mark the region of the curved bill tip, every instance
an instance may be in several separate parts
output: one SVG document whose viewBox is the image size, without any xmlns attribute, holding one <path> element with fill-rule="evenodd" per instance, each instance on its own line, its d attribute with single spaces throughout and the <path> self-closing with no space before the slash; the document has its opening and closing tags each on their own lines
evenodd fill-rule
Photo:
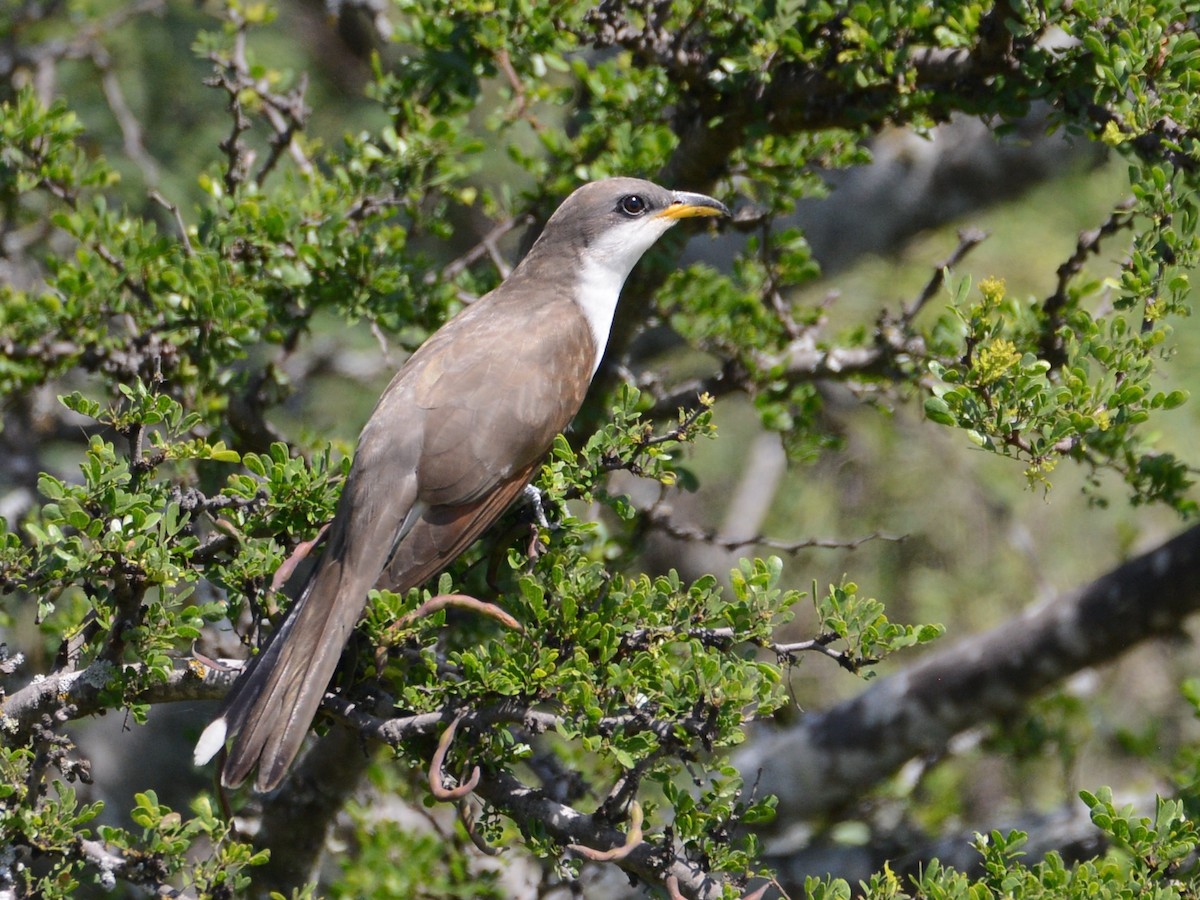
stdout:
<svg viewBox="0 0 1200 900">
<path fill-rule="evenodd" d="M 702 194 L 679 191 L 674 191 L 673 196 L 673 202 L 660 212 L 658 216 L 675 219 L 705 216 L 726 216 L 730 215 L 728 208 L 718 200 Z"/>
</svg>

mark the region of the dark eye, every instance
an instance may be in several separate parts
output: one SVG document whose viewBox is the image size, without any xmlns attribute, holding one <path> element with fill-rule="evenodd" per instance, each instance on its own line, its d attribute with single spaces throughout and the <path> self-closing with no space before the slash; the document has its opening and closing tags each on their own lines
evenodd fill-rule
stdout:
<svg viewBox="0 0 1200 900">
<path fill-rule="evenodd" d="M 632 217 L 640 216 L 647 210 L 648 204 L 643 198 L 638 195 L 628 195 L 619 200 L 619 208 L 625 214 Z"/>
</svg>

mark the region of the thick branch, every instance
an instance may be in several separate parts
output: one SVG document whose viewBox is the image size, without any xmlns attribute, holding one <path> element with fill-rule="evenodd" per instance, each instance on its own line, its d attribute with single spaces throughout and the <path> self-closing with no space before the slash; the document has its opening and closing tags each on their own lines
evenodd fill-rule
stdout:
<svg viewBox="0 0 1200 900">
<path fill-rule="evenodd" d="M 939 653 L 928 655 L 901 673 L 879 680 L 854 699 L 804 718 L 797 727 L 772 735 L 762 735 L 734 761 L 752 780 L 759 771 L 762 790 L 779 796 L 779 823 L 827 814 L 851 802 L 914 756 L 940 752 L 956 733 L 1020 709 L 1045 689 L 1084 668 L 1110 662 L 1140 641 L 1177 632 L 1186 617 L 1200 608 L 1200 526 L 1196 526 L 1158 548 L 1111 571 L 1089 585 L 1031 609 L 1015 619 Z"/>
<path fill-rule="evenodd" d="M 196 896 L 192 893 L 178 890 L 167 883 L 164 872 L 157 871 L 161 866 L 154 857 L 135 853 L 127 853 L 119 848 L 113 848 L 100 841 L 81 838 L 78 843 L 79 854 L 99 873 L 98 882 L 101 887 L 109 891 L 115 890 L 117 879 L 142 887 L 155 896 L 179 898 L 179 900 L 191 900 Z"/>
<path fill-rule="evenodd" d="M 115 665 L 106 661 L 96 661 L 80 671 L 62 672 L 39 678 L 7 697 L 0 705 L 0 729 L 8 739 L 26 734 L 47 713 L 60 721 L 79 719 L 96 713 L 110 705 L 101 700 L 102 695 L 120 676 L 130 681 L 146 677 L 146 668 L 141 665 L 125 665 L 119 672 Z M 166 680 L 152 682 L 124 695 L 125 702 L 155 704 L 175 701 L 218 699 L 225 694 L 236 672 L 225 672 L 191 663 L 171 672 Z"/>
<path fill-rule="evenodd" d="M 264 896 L 271 890 L 289 897 L 293 890 L 313 881 L 315 869 L 320 864 L 328 827 L 360 782 L 372 759 L 358 734 L 346 728 L 334 727 L 294 765 L 282 787 L 264 798 L 260 826 L 254 837 L 255 846 L 270 848 L 271 854 L 267 864 L 253 873 L 255 886 Z"/>
<path fill-rule="evenodd" d="M 600 815 L 583 813 L 527 785 L 506 771 L 485 773 L 475 793 L 513 819 L 525 834 L 534 831 L 564 846 L 573 843 L 604 850 L 625 845 L 627 837 Z M 701 900 L 721 896 L 721 884 L 705 871 L 676 852 L 675 848 L 644 841 L 615 861 L 623 870 L 653 884 L 663 884 L 665 879 L 674 875 L 684 896 Z M 446 716 L 438 713 L 387 720 L 356 709 L 352 704 L 326 697 L 325 708 L 331 709 L 361 735 L 392 744 L 419 733 L 426 734 L 445 728 Z M 520 722 L 529 730 L 541 733 L 556 722 L 555 716 L 525 708 L 500 706 L 462 716 L 462 723 L 485 727 L 502 722 Z M 297 775 L 302 786 L 310 785 L 313 775 L 304 775 L 311 769 L 315 773 L 332 763 L 311 766 L 306 756 Z M 339 730 L 343 736 L 336 739 L 341 749 L 325 756 L 343 754 L 336 765 L 360 769 L 345 758 L 348 746 L 344 736 L 352 732 Z M 292 800 L 283 813 L 271 813 L 296 828 Z M 622 727 L 636 727 L 634 716 L 620 722 Z M 289 880 L 300 876 L 300 870 L 289 872 Z M 301 859 L 301 855 L 288 853 L 289 858 Z M 332 731 L 323 743 L 327 743 L 335 736 Z M 306 809 L 304 816 L 312 816 L 312 810 Z"/>
<path fill-rule="evenodd" d="M 447 710 L 386 719 L 362 711 L 352 702 L 336 696 L 326 696 L 321 707 L 365 737 L 393 746 L 415 737 L 440 733 L 454 716 L 453 711 Z M 507 724 L 518 725 L 532 734 L 539 734 L 553 729 L 566 720 L 561 716 L 517 703 L 504 703 L 465 712 L 461 717 L 461 726 L 484 730 Z M 660 720 L 632 713 L 625 715 L 603 717 L 595 724 L 601 731 L 612 732 L 619 730 L 627 734 L 652 732 L 661 740 L 672 740 L 676 728 L 682 726 L 692 732 L 703 726 L 703 720 Z M 733 642 L 732 634 L 722 635 L 727 642 Z"/>
<path fill-rule="evenodd" d="M 575 843 L 595 848 L 623 847 L 626 839 L 622 832 L 597 818 L 551 799 L 543 793 L 526 785 L 509 772 L 489 773 L 476 791 L 481 797 L 510 816 L 526 830 L 531 828 L 563 845 Z M 675 877 L 682 895 L 697 900 L 706 900 L 722 896 L 722 885 L 696 864 L 689 862 L 670 848 L 660 846 L 650 841 L 643 841 L 614 863 L 625 871 L 651 884 L 663 884 L 667 878 Z"/>
</svg>

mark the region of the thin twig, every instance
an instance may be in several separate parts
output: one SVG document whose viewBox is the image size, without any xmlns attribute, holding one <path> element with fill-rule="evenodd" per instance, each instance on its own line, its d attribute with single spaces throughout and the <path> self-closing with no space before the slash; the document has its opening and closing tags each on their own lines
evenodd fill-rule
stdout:
<svg viewBox="0 0 1200 900">
<path fill-rule="evenodd" d="M 678 424 L 662 434 L 647 438 L 638 442 L 638 447 L 648 447 L 674 441 L 681 441 L 686 437 L 691 428 L 703 414 L 711 410 L 711 405 L 702 403 L 689 411 Z"/>
<path fill-rule="evenodd" d="M 123 148 L 132 161 L 138 166 L 147 184 L 154 187 L 159 181 L 159 169 L 157 163 L 147 150 L 143 141 L 143 130 L 140 122 L 128 106 L 107 50 L 98 43 L 94 43 L 91 48 L 90 56 L 100 75 L 100 84 L 109 107 L 117 123 L 122 136 Z"/>
<path fill-rule="evenodd" d="M 624 843 L 605 851 L 600 851 L 577 843 L 567 844 L 569 849 L 593 861 L 604 862 L 620 860 L 625 858 L 642 843 L 643 837 L 642 827 L 643 819 L 643 812 L 638 801 L 633 801 L 630 806 L 630 825 Z"/>
<path fill-rule="evenodd" d="M 426 274 L 424 280 L 428 286 L 440 280 L 450 281 L 463 271 L 485 256 L 489 256 L 495 253 L 496 242 L 512 230 L 533 223 L 533 216 L 525 214 L 507 219 L 493 226 L 472 248 L 449 263 L 439 271 L 431 271 Z"/>
<path fill-rule="evenodd" d="M 480 766 L 475 766 L 468 781 L 452 789 L 444 787 L 442 771 L 448 751 L 453 741 L 458 725 L 465 717 L 465 713 L 460 713 L 446 728 L 439 740 L 436 750 L 430 764 L 428 775 L 428 781 L 431 792 L 436 799 L 446 801 L 455 801 L 463 798 L 472 792 L 479 784 L 481 776 Z"/>
<path fill-rule="evenodd" d="M 524 85 L 512 64 L 508 51 L 502 47 L 494 55 L 498 68 L 504 76 L 513 92 L 516 108 L 510 115 L 510 119 L 521 119 L 527 122 L 535 132 L 543 131 L 543 126 L 537 118 L 528 112 L 528 97 Z"/>
<path fill-rule="evenodd" d="M 988 237 L 988 233 L 980 229 L 969 228 L 958 231 L 959 243 L 949 257 L 935 266 L 935 270 L 919 296 L 904 307 L 901 320 L 905 324 L 910 324 L 924 307 L 937 293 L 943 285 L 946 270 L 954 267 L 964 259 L 966 255 Z"/>
<path fill-rule="evenodd" d="M 173 215 L 179 232 L 185 256 L 191 259 L 194 255 L 194 249 L 187 229 L 178 206 L 168 200 L 156 189 L 151 189 L 148 194 L 149 198 L 161 206 Z"/>
<path fill-rule="evenodd" d="M 731 551 L 754 545 L 764 547 L 784 553 L 794 554 L 807 549 L 835 549 L 854 550 L 871 541 L 901 542 L 906 539 L 906 535 L 892 535 L 876 532 L 850 539 L 808 538 L 788 542 L 762 535 L 736 538 L 719 535 L 715 530 L 680 524 L 672 520 L 670 507 L 664 503 L 657 503 L 644 512 L 648 522 L 669 536 L 681 540 L 702 543 L 726 550 Z"/>
<path fill-rule="evenodd" d="M 313 165 L 302 149 L 294 140 L 295 135 L 303 130 L 311 111 L 303 102 L 308 84 L 307 73 L 302 73 L 295 88 L 283 96 L 269 91 L 269 83 L 263 79 L 253 82 L 255 91 L 264 101 L 263 112 L 274 132 L 270 145 L 270 154 L 254 177 L 255 183 L 261 186 L 274 168 L 286 148 L 300 172 L 306 175 L 313 174 Z M 244 76 L 249 73 L 238 73 Z"/>
</svg>

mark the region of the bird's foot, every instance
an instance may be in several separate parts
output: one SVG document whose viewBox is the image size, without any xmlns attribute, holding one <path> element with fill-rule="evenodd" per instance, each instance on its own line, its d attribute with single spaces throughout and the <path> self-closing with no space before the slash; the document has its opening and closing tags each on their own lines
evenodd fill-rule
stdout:
<svg viewBox="0 0 1200 900">
<path fill-rule="evenodd" d="M 553 526 L 548 520 L 545 513 L 543 493 L 536 487 L 532 484 L 527 484 L 524 489 L 523 496 L 532 509 L 535 521 L 541 527 L 549 530 L 555 527 L 557 523 Z"/>
</svg>

